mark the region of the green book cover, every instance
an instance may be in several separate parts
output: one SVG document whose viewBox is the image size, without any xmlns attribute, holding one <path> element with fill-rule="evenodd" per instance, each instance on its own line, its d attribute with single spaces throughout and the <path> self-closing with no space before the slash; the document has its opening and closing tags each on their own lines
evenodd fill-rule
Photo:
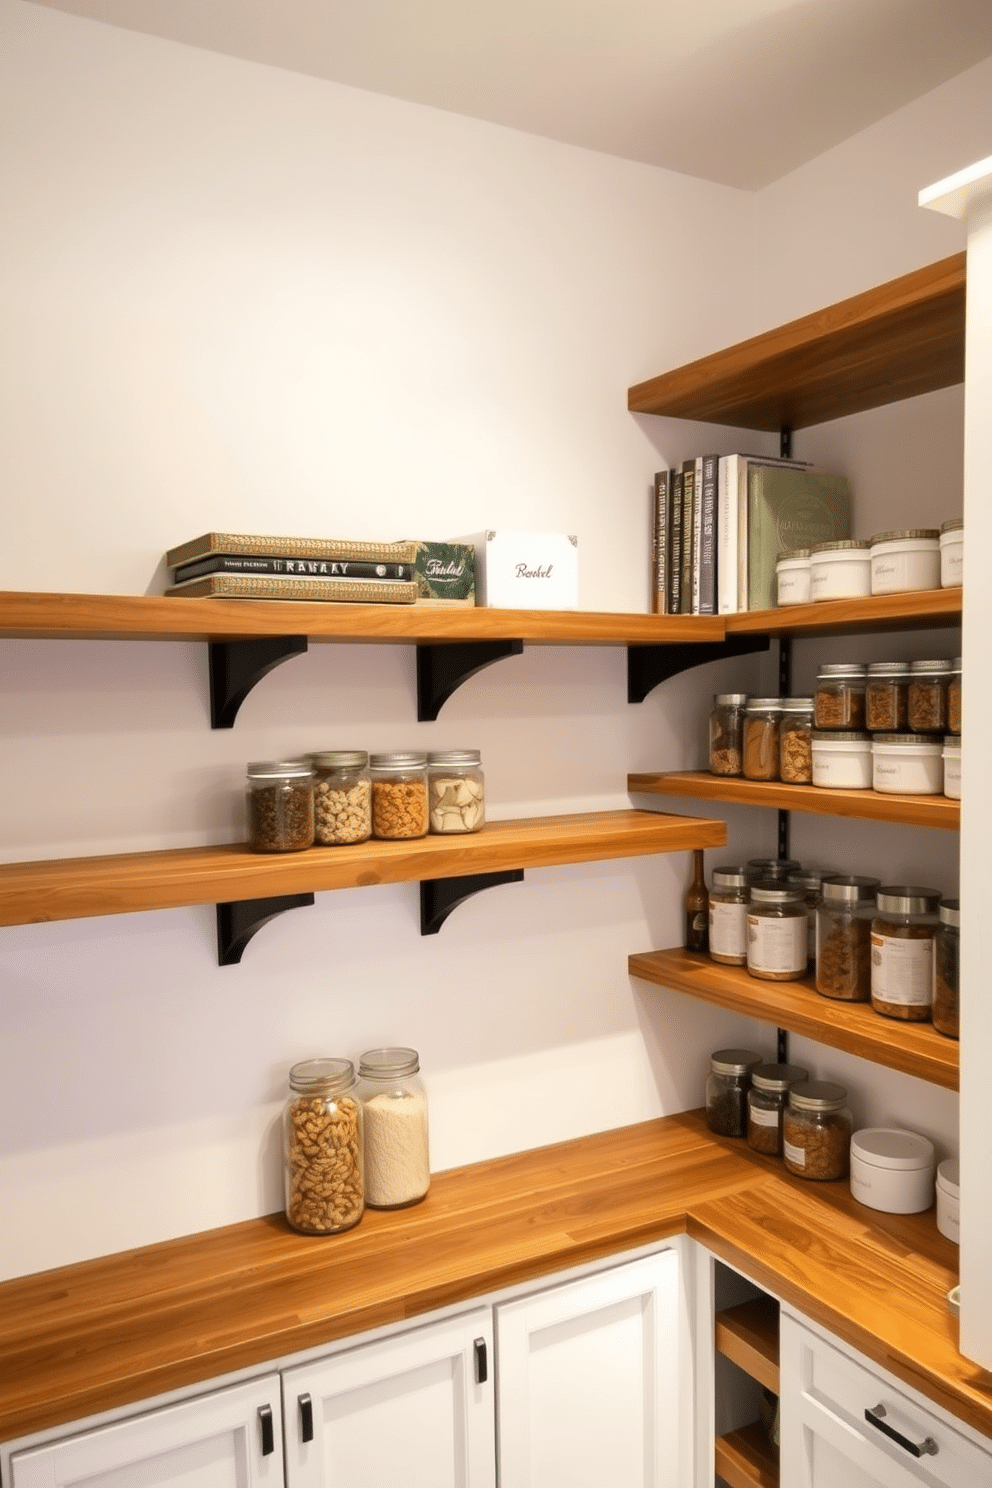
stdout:
<svg viewBox="0 0 992 1488">
<path fill-rule="evenodd" d="M 756 465 L 749 467 L 747 495 L 748 610 L 772 608 L 776 603 L 776 560 L 779 552 L 799 548 L 810 548 L 819 543 L 844 539 L 851 537 L 852 513 L 851 495 L 847 478 L 842 475 L 783 467 Z"/>
</svg>

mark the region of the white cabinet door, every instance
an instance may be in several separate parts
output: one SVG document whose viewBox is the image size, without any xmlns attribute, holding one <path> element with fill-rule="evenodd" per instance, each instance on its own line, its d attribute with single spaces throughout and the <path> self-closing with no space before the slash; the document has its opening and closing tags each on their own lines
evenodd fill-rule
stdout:
<svg viewBox="0 0 992 1488">
<path fill-rule="evenodd" d="M 287 1488 L 495 1488 L 495 1459 L 491 1308 L 485 1307 L 352 1349 L 283 1373 Z"/>
<path fill-rule="evenodd" d="M 283 1488 L 283 1464 L 279 1377 L 273 1374 L 243 1385 L 216 1391 L 20 1453 L 12 1456 L 12 1488 L 70 1488 L 85 1483 L 86 1488 Z"/>
<path fill-rule="evenodd" d="M 680 1283 L 678 1254 L 670 1250 L 496 1306 L 498 1451 L 500 1488 L 675 1488 L 683 1483 L 680 1444 Z"/>
</svg>

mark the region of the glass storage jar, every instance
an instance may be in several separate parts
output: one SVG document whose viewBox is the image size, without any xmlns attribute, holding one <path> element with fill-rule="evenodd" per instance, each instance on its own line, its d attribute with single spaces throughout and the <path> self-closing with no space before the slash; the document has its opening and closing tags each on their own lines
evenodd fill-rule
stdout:
<svg viewBox="0 0 992 1488">
<path fill-rule="evenodd" d="M 753 884 L 764 879 L 785 882 L 790 875 L 801 871 L 802 865 L 799 861 L 789 858 L 752 858 L 747 861 L 746 870 L 749 883 Z"/>
<path fill-rule="evenodd" d="M 313 774 L 314 804 L 314 840 L 316 845 L 342 845 L 366 841 L 371 835 L 371 787 L 367 751 L 319 751 L 307 755 Z"/>
<path fill-rule="evenodd" d="M 812 782 L 812 744 L 814 701 L 812 697 L 787 697 L 781 701 L 779 778 L 785 783 L 806 784 Z"/>
<path fill-rule="evenodd" d="M 931 1017 L 934 968 L 934 945 L 941 895 L 937 890 L 917 886 L 895 885 L 878 888 L 876 913 L 872 925 L 871 1005 L 879 1014 L 907 1021 L 928 1021 Z"/>
<path fill-rule="evenodd" d="M 750 975 L 762 979 L 780 981 L 801 979 L 807 972 L 807 913 L 800 888 L 786 883 L 766 881 L 752 885 L 747 917 L 747 969 Z"/>
<path fill-rule="evenodd" d="M 817 910 L 816 989 L 820 994 L 831 999 L 856 1002 L 868 1002 L 871 990 L 871 925 L 876 909 L 876 895 L 881 881 L 870 876 L 847 875 L 829 875 L 822 880 L 820 905 Z"/>
<path fill-rule="evenodd" d="M 749 1050 L 730 1048 L 712 1053 L 710 1069 L 706 1083 L 706 1114 L 708 1127 L 715 1133 L 723 1136 L 742 1137 L 746 1135 L 747 1092 L 750 1086 L 750 1071 L 762 1062 L 760 1055 Z"/>
<path fill-rule="evenodd" d="M 888 732 L 904 732 L 907 727 L 909 662 L 873 662 L 868 665 L 866 683 L 866 728 L 869 733 Z"/>
<path fill-rule="evenodd" d="M 778 553 L 776 563 L 776 596 L 778 606 L 807 603 L 811 601 L 811 550 L 807 548 L 782 551 Z"/>
<path fill-rule="evenodd" d="M 814 717 L 816 729 L 822 731 L 836 730 L 857 732 L 865 730 L 865 701 L 867 674 L 866 665 L 858 663 L 824 663 L 818 670 L 814 699 Z"/>
<path fill-rule="evenodd" d="M 429 821 L 426 754 L 412 752 L 372 754 L 370 758 L 372 793 L 372 832 L 376 839 L 411 839 L 427 835 Z"/>
<path fill-rule="evenodd" d="M 852 1115 L 846 1104 L 847 1092 L 842 1085 L 823 1081 L 807 1081 L 790 1087 L 787 1106 L 783 1116 L 783 1156 L 786 1169 L 797 1176 L 815 1181 L 827 1181 L 845 1177 L 849 1169 L 850 1142 L 853 1126 Z"/>
<path fill-rule="evenodd" d="M 938 529 L 903 529 L 877 533 L 871 539 L 871 591 L 873 595 L 896 592 L 915 591 L 939 588 L 941 572 L 939 534 Z"/>
<path fill-rule="evenodd" d="M 948 686 L 952 671 L 952 663 L 946 660 L 920 660 L 911 662 L 908 692 L 908 723 L 910 731 L 920 733 L 948 733 Z"/>
<path fill-rule="evenodd" d="M 745 705 L 743 731 L 743 774 L 746 779 L 757 781 L 773 781 L 778 778 L 779 762 L 779 736 L 781 709 L 781 698 L 749 697 Z"/>
<path fill-rule="evenodd" d="M 364 1137 L 365 1203 L 370 1207 L 386 1209 L 405 1207 L 423 1200 L 430 1185 L 428 1110 L 417 1050 L 404 1047 L 386 1047 L 363 1052 L 359 1062 L 357 1095 L 363 1107 Z"/>
<path fill-rule="evenodd" d="M 709 720 L 709 771 L 715 775 L 729 777 L 740 777 L 742 773 L 744 707 L 747 701 L 747 694 L 714 694 L 713 705 Z"/>
<path fill-rule="evenodd" d="M 807 966 L 810 970 L 814 966 L 816 955 L 816 916 L 821 897 L 823 875 L 818 870 L 804 869 L 800 872 L 789 875 L 786 881 L 788 885 L 799 890 L 806 910 L 807 922 Z"/>
<path fill-rule="evenodd" d="M 754 1150 L 770 1156 L 780 1156 L 782 1152 L 782 1136 L 783 1116 L 790 1086 L 808 1080 L 808 1071 L 800 1067 L 787 1064 L 762 1064 L 751 1070 L 751 1083 L 747 1099 L 747 1144 Z"/>
<path fill-rule="evenodd" d="M 258 761 L 247 764 L 246 797 L 248 832 L 248 846 L 252 851 L 267 853 L 304 850 L 314 845 L 314 811 L 312 771 L 305 761 Z"/>
<path fill-rule="evenodd" d="M 746 867 L 740 866 L 720 866 L 712 870 L 708 913 L 709 925 L 708 946 L 710 958 L 721 964 L 746 965 L 746 916 L 749 899 L 749 884 Z"/>
<path fill-rule="evenodd" d="M 355 1094 L 356 1079 L 353 1062 L 340 1058 L 317 1058 L 292 1065 L 289 1074 L 290 1095 L 283 1114 L 283 1141 L 286 1218 L 294 1229 L 307 1234 L 332 1234 L 357 1225 L 364 1211 L 363 1126 L 361 1105 Z"/>
<path fill-rule="evenodd" d="M 947 704 L 948 710 L 947 731 L 952 734 L 961 734 L 962 672 L 962 659 L 958 657 L 952 659 L 950 672 L 947 685 Z"/>
<path fill-rule="evenodd" d="M 934 986 L 932 1010 L 932 1020 L 937 1031 L 948 1037 L 957 1039 L 959 1035 L 959 969 L 960 947 L 960 908 L 958 899 L 943 899 L 939 907 L 938 914 L 939 921 L 934 944 Z"/>
<path fill-rule="evenodd" d="M 427 757 L 430 832 L 438 834 L 477 832 L 483 827 L 485 819 L 485 800 L 484 779 L 478 750 L 449 750 L 429 753 Z"/>
</svg>

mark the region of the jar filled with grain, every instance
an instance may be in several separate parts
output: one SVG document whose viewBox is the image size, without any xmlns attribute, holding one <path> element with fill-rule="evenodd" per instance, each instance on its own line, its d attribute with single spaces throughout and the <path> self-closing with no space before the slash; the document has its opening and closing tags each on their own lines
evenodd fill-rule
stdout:
<svg viewBox="0 0 992 1488">
<path fill-rule="evenodd" d="M 907 729 L 908 709 L 908 693 L 910 666 L 908 662 L 886 662 L 869 662 L 866 679 L 866 728 L 868 732 L 903 732 Z"/>
<path fill-rule="evenodd" d="M 747 969 L 750 975 L 760 979 L 777 981 L 800 980 L 807 972 L 807 913 L 800 888 L 787 883 L 764 881 L 752 885 L 747 916 Z"/>
<path fill-rule="evenodd" d="M 821 898 L 816 917 L 816 989 L 823 996 L 837 1000 L 867 1003 L 871 993 L 871 926 L 876 910 L 876 895 L 881 881 L 874 877 L 854 875 L 829 875 L 821 881 Z"/>
<path fill-rule="evenodd" d="M 709 1129 L 722 1136 L 742 1137 L 746 1135 L 747 1113 L 747 1097 L 752 1069 L 762 1062 L 760 1055 L 747 1049 L 732 1048 L 714 1051 L 706 1084 L 706 1116 Z"/>
<path fill-rule="evenodd" d="M 779 736 L 781 712 L 781 698 L 751 697 L 746 702 L 744 713 L 743 736 L 743 777 L 755 781 L 773 781 L 778 779 L 779 765 Z"/>
<path fill-rule="evenodd" d="M 807 1081 L 790 1087 L 787 1106 L 783 1116 L 783 1156 L 786 1169 L 797 1176 L 811 1180 L 826 1181 L 845 1177 L 849 1169 L 850 1142 L 853 1128 L 852 1115 L 846 1104 L 847 1093 L 844 1087 L 833 1082 Z"/>
<path fill-rule="evenodd" d="M 952 662 L 946 660 L 918 660 L 910 663 L 908 694 L 908 725 L 911 732 L 941 734 L 948 732 L 948 687 L 952 673 Z"/>
<path fill-rule="evenodd" d="M 314 816 L 313 779 L 310 765 L 304 761 L 258 761 L 247 764 L 246 795 L 248 846 L 252 851 L 266 853 L 305 850 L 314 844 Z"/>
<path fill-rule="evenodd" d="M 427 755 L 430 823 L 429 830 L 433 833 L 467 833 L 479 831 L 485 822 L 485 793 L 480 750 L 449 750 L 433 752 Z"/>
<path fill-rule="evenodd" d="M 947 691 L 948 720 L 947 727 L 949 734 L 961 734 L 962 673 L 962 658 L 952 658 L 950 674 L 948 678 Z"/>
<path fill-rule="evenodd" d="M 939 922 L 934 943 L 934 988 L 932 1016 L 935 1029 L 946 1037 L 957 1039 L 959 1035 L 960 908 L 958 899 L 943 899 L 938 910 Z"/>
<path fill-rule="evenodd" d="M 800 1067 L 787 1064 L 764 1064 L 755 1067 L 751 1073 L 751 1085 L 748 1093 L 747 1134 L 748 1145 L 755 1151 L 771 1156 L 780 1156 L 782 1152 L 783 1115 L 787 1104 L 789 1088 L 808 1079 L 808 1071 Z"/>
<path fill-rule="evenodd" d="M 781 702 L 779 778 L 786 783 L 807 784 L 812 782 L 812 744 L 814 701 L 811 697 L 785 697 Z"/>
<path fill-rule="evenodd" d="M 314 839 L 316 845 L 342 845 L 366 841 L 371 835 L 371 782 L 368 766 L 368 754 L 364 751 L 319 751 L 307 756 L 313 772 L 314 792 Z"/>
<path fill-rule="evenodd" d="M 388 1047 L 369 1050 L 360 1057 L 357 1093 L 363 1108 L 366 1205 L 376 1208 L 389 1209 L 409 1206 L 423 1199 L 430 1185 L 428 1110 L 417 1050 L 404 1047 Z"/>
<path fill-rule="evenodd" d="M 709 720 L 709 771 L 715 775 L 727 777 L 741 777 L 743 769 L 743 730 L 744 708 L 747 701 L 747 694 L 714 694 L 713 705 Z"/>
<path fill-rule="evenodd" d="M 818 671 L 814 696 L 814 716 L 816 730 L 862 731 L 865 727 L 865 700 L 867 676 L 866 665 L 858 663 L 826 663 L 821 665 Z"/>
<path fill-rule="evenodd" d="M 356 1080 L 353 1062 L 342 1058 L 318 1058 L 293 1065 L 289 1073 L 290 1096 L 283 1115 L 283 1140 L 286 1218 L 293 1229 L 306 1234 L 333 1234 L 350 1228 L 359 1222 L 364 1210 L 363 1112 L 356 1094 Z"/>
<path fill-rule="evenodd" d="M 934 947 L 941 896 L 937 890 L 918 886 L 896 885 L 878 888 L 876 913 L 872 923 L 871 1005 L 880 1014 L 907 1021 L 929 1021 L 931 1017 L 934 969 Z"/>
<path fill-rule="evenodd" d="M 377 839 L 410 839 L 427 835 L 429 822 L 426 754 L 410 752 L 372 754 L 370 761 L 372 796 L 372 834 Z"/>
<path fill-rule="evenodd" d="M 750 895 L 749 882 L 746 867 L 729 865 L 714 868 L 711 877 L 708 914 L 709 920 L 708 948 L 711 959 L 721 964 L 746 965 L 747 908 Z"/>
</svg>

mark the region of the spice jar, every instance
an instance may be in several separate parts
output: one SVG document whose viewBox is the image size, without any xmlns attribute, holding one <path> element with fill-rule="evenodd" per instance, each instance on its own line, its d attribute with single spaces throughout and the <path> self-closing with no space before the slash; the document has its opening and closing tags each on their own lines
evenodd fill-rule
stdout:
<svg viewBox="0 0 992 1488">
<path fill-rule="evenodd" d="M 743 774 L 746 779 L 757 781 L 773 781 L 778 778 L 779 764 L 779 735 L 781 708 L 781 700 L 777 698 L 749 697 L 745 706 L 743 730 Z"/>
<path fill-rule="evenodd" d="M 953 666 L 948 660 L 923 660 L 911 662 L 908 692 L 908 722 L 910 731 L 926 733 L 943 733 L 948 731 L 948 686 Z"/>
<path fill-rule="evenodd" d="M 941 587 L 954 587 L 962 585 L 963 569 L 963 518 L 954 518 L 941 523 L 939 540 L 940 556 L 940 577 Z"/>
<path fill-rule="evenodd" d="M 960 908 L 958 899 L 943 899 L 938 910 L 939 921 L 934 944 L 934 980 L 932 1014 L 933 1023 L 938 1032 L 948 1037 L 957 1039 L 959 1035 Z"/>
<path fill-rule="evenodd" d="M 814 701 L 812 697 L 791 697 L 781 700 L 779 777 L 783 782 L 801 784 L 812 783 L 812 744 Z"/>
<path fill-rule="evenodd" d="M 772 1156 L 781 1156 L 783 1116 L 790 1087 L 808 1079 L 808 1070 L 787 1064 L 758 1065 L 752 1070 L 747 1102 L 747 1143 L 753 1150 Z"/>
<path fill-rule="evenodd" d="M 763 879 L 786 882 L 790 875 L 801 871 L 802 865 L 799 861 L 789 858 L 752 858 L 747 861 L 746 870 L 749 883 L 753 884 Z"/>
<path fill-rule="evenodd" d="M 807 1081 L 790 1088 L 787 1106 L 783 1116 L 783 1156 L 786 1169 L 797 1176 L 811 1180 L 826 1181 L 844 1177 L 848 1174 L 850 1142 L 853 1125 L 851 1113 L 846 1105 L 847 1093 L 843 1086 L 831 1082 Z"/>
<path fill-rule="evenodd" d="M 401 1047 L 372 1049 L 360 1057 L 357 1093 L 363 1107 L 364 1135 L 365 1198 L 367 1206 L 386 1209 L 404 1207 L 420 1201 L 428 1191 L 430 1180 L 427 1100 L 419 1069 L 419 1056 L 415 1049 Z"/>
<path fill-rule="evenodd" d="M 747 694 L 715 694 L 709 721 L 709 771 L 715 775 L 731 777 L 741 777 L 743 765 L 743 729 L 744 707 L 747 701 Z"/>
<path fill-rule="evenodd" d="M 822 879 L 820 904 L 817 909 L 816 990 L 822 995 L 836 1000 L 868 1002 L 871 992 L 871 925 L 876 909 L 876 895 L 880 882 L 877 878 L 852 875 L 832 875 Z"/>
<path fill-rule="evenodd" d="M 294 1064 L 289 1073 L 290 1097 L 284 1110 L 283 1137 L 286 1218 L 294 1229 L 307 1234 L 331 1234 L 350 1228 L 360 1220 L 364 1207 L 363 1129 L 361 1105 L 355 1095 L 355 1071 L 351 1060 L 323 1057 Z"/>
<path fill-rule="evenodd" d="M 799 890 L 806 910 L 807 922 L 807 966 L 812 969 L 816 956 L 816 916 L 821 898 L 823 876 L 821 872 L 805 868 L 802 872 L 789 875 L 786 881 L 789 885 Z"/>
<path fill-rule="evenodd" d="M 873 662 L 868 665 L 866 683 L 866 727 L 869 732 L 905 732 L 907 725 L 909 662 Z"/>
<path fill-rule="evenodd" d="M 708 946 L 710 958 L 721 964 L 746 965 L 746 917 L 749 900 L 749 885 L 747 871 L 743 866 L 724 866 L 713 868 L 709 893 L 709 925 Z"/>
<path fill-rule="evenodd" d="M 371 789 L 367 751 L 322 751 L 312 753 L 307 757 L 313 772 L 314 810 L 314 840 L 317 845 L 341 845 L 365 841 L 371 836 Z"/>
<path fill-rule="evenodd" d="M 794 604 L 808 603 L 811 598 L 811 550 L 807 548 L 782 551 L 777 555 L 776 566 L 776 583 L 777 605 L 782 606 Z"/>
<path fill-rule="evenodd" d="M 752 886 L 747 918 L 747 971 L 753 976 L 762 979 L 780 981 L 801 979 L 807 971 L 807 913 L 800 889 L 787 883 L 766 881 Z"/>
<path fill-rule="evenodd" d="M 406 839 L 422 837 L 428 832 L 428 803 L 426 755 L 421 753 L 397 752 L 372 755 L 370 759 L 372 790 L 372 836 L 381 839 Z"/>
<path fill-rule="evenodd" d="M 248 827 L 248 847 L 254 852 L 275 852 L 303 850 L 312 847 L 314 840 L 314 813 L 312 773 L 308 763 L 301 761 L 258 761 L 247 764 L 246 800 Z"/>
<path fill-rule="evenodd" d="M 478 750 L 449 750 L 429 753 L 427 757 L 430 822 L 429 830 L 434 833 L 467 833 L 481 830 L 485 820 L 484 779 Z"/>
<path fill-rule="evenodd" d="M 745 1049 L 724 1049 L 713 1053 L 706 1083 L 706 1112 L 708 1128 L 715 1133 L 724 1136 L 743 1137 L 746 1133 L 747 1093 L 750 1086 L 750 1071 L 762 1062 L 760 1055 Z"/>
<path fill-rule="evenodd" d="M 867 669 L 863 663 L 827 663 L 821 665 L 818 672 L 814 697 L 814 717 L 816 730 L 862 731 L 865 727 L 865 701 Z"/>
<path fill-rule="evenodd" d="M 939 534 L 938 529 L 903 529 L 878 533 L 871 538 L 871 591 L 873 595 L 896 592 L 925 590 L 939 588 L 941 570 Z"/>
<path fill-rule="evenodd" d="M 934 968 L 934 945 L 941 895 L 935 890 L 916 886 L 896 885 L 878 889 L 876 914 L 872 923 L 871 1005 L 883 1015 L 908 1021 L 928 1021 L 931 1016 Z"/>
<path fill-rule="evenodd" d="M 947 704 L 948 708 L 947 725 L 947 731 L 952 734 L 961 734 L 962 672 L 962 659 L 958 657 L 952 660 L 950 673 L 947 685 Z"/>
</svg>

